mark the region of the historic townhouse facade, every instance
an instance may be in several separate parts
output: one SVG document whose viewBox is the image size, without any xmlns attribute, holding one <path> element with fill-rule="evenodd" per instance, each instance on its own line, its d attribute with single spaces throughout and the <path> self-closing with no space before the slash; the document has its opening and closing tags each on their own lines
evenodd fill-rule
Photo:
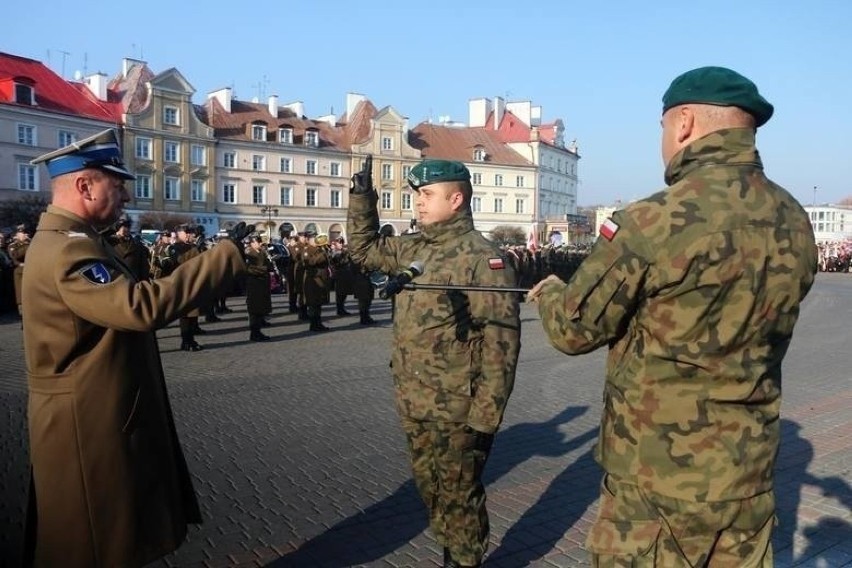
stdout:
<svg viewBox="0 0 852 568">
<path fill-rule="evenodd" d="M 215 193 L 213 189 L 216 141 L 213 129 L 202 121 L 192 100 L 195 90 L 179 71 L 173 68 L 154 76 L 145 62 L 125 58 L 120 74 L 111 81 L 109 88 L 113 95 L 120 98 L 124 112 L 124 156 L 128 169 L 136 175 L 136 182 L 130 182 L 132 199 L 125 209 L 128 216 L 136 220 L 147 213 L 156 219 L 157 214 L 164 213 L 191 217 L 196 224 L 203 226 L 208 234 L 216 233 L 220 225 Z"/>
<path fill-rule="evenodd" d="M 351 159 L 351 168 L 353 172 L 361 170 L 367 154 L 373 154 L 373 180 L 379 199 L 378 204 L 381 224 L 392 229 L 390 234 L 398 234 L 410 229 L 415 216 L 413 193 L 409 188 L 406 178 L 412 167 L 421 160 L 421 152 L 409 143 L 409 131 L 407 118 L 388 105 L 379 111 L 364 95 L 349 93 L 347 97 L 346 128 L 350 141 Z"/>
<path fill-rule="evenodd" d="M 45 167 L 31 165 L 30 161 L 37 156 L 95 134 L 103 129 L 116 126 L 120 121 L 120 107 L 107 101 L 105 95 L 100 100 L 94 93 L 100 89 L 105 91 L 106 80 L 101 74 L 88 77 L 85 83 L 66 81 L 38 61 L 0 52 L 0 200 L 15 199 L 29 195 L 40 195 L 49 199 L 50 183 Z"/>
<path fill-rule="evenodd" d="M 537 173 L 535 165 L 501 142 L 496 133 L 483 128 L 437 125 L 430 123 L 421 123 L 412 130 L 410 138 L 412 146 L 420 150 L 424 158 L 450 159 L 463 162 L 471 172 L 473 189 L 472 206 L 476 228 L 487 234 L 496 226 L 514 226 L 527 232 L 533 220 Z"/>
<path fill-rule="evenodd" d="M 577 213 L 578 177 L 579 152 L 575 143 L 565 144 L 563 122 L 559 119 L 549 123 L 541 123 L 541 107 L 532 105 L 529 101 L 505 102 L 500 96 L 493 99 L 481 98 L 469 100 L 469 122 L 471 127 L 480 127 L 496 133 L 500 140 L 537 167 L 537 182 L 534 207 L 534 222 L 540 228 L 550 221 L 564 221 Z"/>
<path fill-rule="evenodd" d="M 241 220 L 263 227 L 272 238 L 294 231 L 314 230 L 334 238 L 345 231 L 351 161 L 343 128 L 337 126 L 333 117 L 312 120 L 304 117 L 302 103 L 279 106 L 277 96 L 271 96 L 266 104 L 235 100 L 229 87 L 209 94 L 205 107 L 205 120 L 212 127 L 219 142 L 216 151 L 216 188 L 218 209 L 222 228 L 227 228 Z"/>
</svg>

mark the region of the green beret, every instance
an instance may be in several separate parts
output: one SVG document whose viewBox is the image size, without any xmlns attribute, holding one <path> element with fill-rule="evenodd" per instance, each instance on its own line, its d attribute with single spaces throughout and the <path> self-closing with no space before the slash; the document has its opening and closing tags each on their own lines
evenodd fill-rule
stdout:
<svg viewBox="0 0 852 568">
<path fill-rule="evenodd" d="M 407 180 L 412 189 L 417 190 L 422 187 L 433 183 L 458 181 L 460 182 L 469 181 L 471 177 L 470 173 L 463 163 L 455 161 L 427 159 L 413 167 L 407 177 Z"/>
<path fill-rule="evenodd" d="M 722 106 L 736 106 L 754 116 L 757 128 L 765 123 L 772 117 L 774 107 L 760 95 L 756 86 L 753 82 L 736 72 L 727 68 L 710 66 L 694 69 L 679 76 L 673 81 L 663 96 L 663 113 L 675 106 L 691 103 L 708 104 Z"/>
</svg>

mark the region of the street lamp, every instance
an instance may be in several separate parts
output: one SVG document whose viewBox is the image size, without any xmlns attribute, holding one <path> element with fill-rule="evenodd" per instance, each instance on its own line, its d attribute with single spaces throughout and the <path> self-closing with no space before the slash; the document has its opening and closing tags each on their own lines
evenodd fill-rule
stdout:
<svg viewBox="0 0 852 568">
<path fill-rule="evenodd" d="M 817 194 L 818 186 L 815 185 L 813 188 L 814 194 L 813 204 L 814 208 L 816 206 L 817 198 Z"/>
<path fill-rule="evenodd" d="M 267 231 L 267 243 L 271 242 L 272 222 L 272 216 L 278 216 L 278 209 L 270 206 L 261 206 L 260 209 L 261 214 L 267 215 L 267 221 L 266 225 Z"/>
</svg>

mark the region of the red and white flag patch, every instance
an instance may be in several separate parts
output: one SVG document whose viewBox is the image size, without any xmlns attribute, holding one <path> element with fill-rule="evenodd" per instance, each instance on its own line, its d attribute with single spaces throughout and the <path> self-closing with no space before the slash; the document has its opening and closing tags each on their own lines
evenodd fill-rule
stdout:
<svg viewBox="0 0 852 568">
<path fill-rule="evenodd" d="M 609 241 L 613 241 L 612 240 L 619 229 L 619 225 L 614 222 L 611 218 L 607 218 L 600 228 L 600 235 Z"/>
<path fill-rule="evenodd" d="M 499 257 L 489 258 L 488 261 L 489 268 L 493 270 L 501 270 L 505 268 L 503 259 Z"/>
</svg>

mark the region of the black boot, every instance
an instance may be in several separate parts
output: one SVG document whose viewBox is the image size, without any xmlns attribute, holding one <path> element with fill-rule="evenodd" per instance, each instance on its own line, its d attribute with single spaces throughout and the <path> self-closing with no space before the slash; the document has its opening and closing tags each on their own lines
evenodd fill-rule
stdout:
<svg viewBox="0 0 852 568">
<path fill-rule="evenodd" d="M 375 323 L 375 321 L 369 314 L 368 310 L 360 310 L 360 325 L 371 325 Z"/>
<path fill-rule="evenodd" d="M 303 305 L 299 307 L 299 312 L 298 319 L 301 321 L 309 321 L 310 319 L 308 313 L 308 309 L 307 305 Z"/>
<path fill-rule="evenodd" d="M 338 305 L 337 308 L 337 315 L 340 316 L 348 316 L 352 314 L 346 310 L 342 305 Z"/>
<path fill-rule="evenodd" d="M 325 326 L 321 322 L 321 307 L 318 306 L 310 308 L 310 331 L 321 332 L 330 330 Z"/>
<path fill-rule="evenodd" d="M 181 343 L 180 349 L 184 351 L 196 352 L 204 349 L 194 339 L 195 329 L 194 329 L 197 324 L 192 318 L 181 318 L 180 322 L 181 338 L 182 342 Z"/>
<path fill-rule="evenodd" d="M 258 342 L 267 341 L 271 339 L 259 330 L 251 330 L 250 335 L 250 341 Z"/>
</svg>

